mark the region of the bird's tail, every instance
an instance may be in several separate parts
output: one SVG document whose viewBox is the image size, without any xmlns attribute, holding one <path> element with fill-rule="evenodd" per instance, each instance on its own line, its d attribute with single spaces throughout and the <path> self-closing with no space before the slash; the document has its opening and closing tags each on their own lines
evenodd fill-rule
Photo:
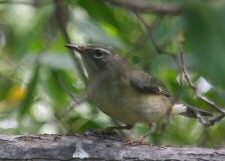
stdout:
<svg viewBox="0 0 225 161">
<path fill-rule="evenodd" d="M 174 114 L 179 114 L 187 117 L 194 118 L 198 118 L 198 115 L 205 116 L 212 116 L 214 115 L 206 111 L 198 109 L 198 108 L 185 104 L 181 103 L 177 104 L 174 104 L 171 111 L 172 116 Z"/>
</svg>

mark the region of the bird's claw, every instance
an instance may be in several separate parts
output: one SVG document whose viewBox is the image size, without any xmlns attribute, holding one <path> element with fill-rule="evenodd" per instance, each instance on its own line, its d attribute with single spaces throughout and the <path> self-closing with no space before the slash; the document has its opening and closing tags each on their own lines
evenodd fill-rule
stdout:
<svg viewBox="0 0 225 161">
<path fill-rule="evenodd" d="M 130 146 L 141 145 L 147 145 L 151 146 L 153 145 L 149 142 L 151 141 L 148 141 L 141 137 L 142 138 L 132 139 L 126 140 L 124 143 L 125 146 L 130 145 Z"/>
</svg>

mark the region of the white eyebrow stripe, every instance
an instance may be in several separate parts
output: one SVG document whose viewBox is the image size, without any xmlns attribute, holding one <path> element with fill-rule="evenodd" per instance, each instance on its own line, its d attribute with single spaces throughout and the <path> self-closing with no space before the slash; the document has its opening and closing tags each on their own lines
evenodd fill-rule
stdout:
<svg viewBox="0 0 225 161">
<path fill-rule="evenodd" d="M 109 55 L 110 55 L 110 51 L 109 51 L 105 49 L 100 48 L 96 48 L 96 50 L 100 50 L 103 51 L 103 52 L 108 54 Z"/>
</svg>

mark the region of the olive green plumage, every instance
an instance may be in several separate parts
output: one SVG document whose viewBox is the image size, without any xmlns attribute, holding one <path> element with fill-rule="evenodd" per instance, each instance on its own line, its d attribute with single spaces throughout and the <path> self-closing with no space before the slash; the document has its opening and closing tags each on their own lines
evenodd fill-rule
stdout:
<svg viewBox="0 0 225 161">
<path fill-rule="evenodd" d="M 88 74 L 88 78 L 87 91 L 91 91 L 89 94 L 89 98 L 97 105 L 100 110 L 109 116 L 131 126 L 138 122 L 142 122 L 151 124 L 157 121 L 158 119 L 163 118 L 169 115 L 180 114 L 185 116 L 194 118 L 197 117 L 197 113 L 204 116 L 211 116 L 211 114 L 180 102 L 175 102 L 170 91 L 167 88 L 165 84 L 158 79 L 145 72 L 131 63 L 124 57 L 115 52 L 112 48 L 101 45 L 86 45 L 82 46 L 76 45 L 66 45 L 70 48 L 81 54 L 81 56 Z"/>
</svg>

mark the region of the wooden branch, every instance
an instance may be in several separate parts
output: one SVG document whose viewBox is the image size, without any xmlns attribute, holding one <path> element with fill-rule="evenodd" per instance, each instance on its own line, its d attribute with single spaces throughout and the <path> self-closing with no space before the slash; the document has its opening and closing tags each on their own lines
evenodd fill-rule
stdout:
<svg viewBox="0 0 225 161">
<path fill-rule="evenodd" d="M 133 160 L 193 160 L 224 160 L 225 154 L 225 148 L 217 149 L 210 148 L 188 147 L 163 147 L 144 145 L 126 146 L 121 142 L 115 139 L 104 138 L 100 137 L 83 135 L 65 136 L 44 134 L 42 135 L 28 135 L 24 136 L 20 135 L 0 135 L 0 160 L 27 160 L 38 161 L 43 160 L 47 161 L 66 160 L 79 160 L 83 159 L 88 160 L 126 160 L 124 161 Z"/>
<path fill-rule="evenodd" d="M 166 4 L 168 5 L 161 4 L 139 0 L 133 1 L 135 0 L 104 0 L 112 4 L 114 4 L 128 9 L 133 11 L 142 12 L 153 12 L 159 14 L 164 14 L 177 15 L 181 14 L 181 10 L 182 12 L 181 6 L 177 5 L 172 5 Z"/>
<path fill-rule="evenodd" d="M 185 78 L 187 81 L 189 85 L 192 89 L 193 90 L 196 97 L 204 101 L 209 104 L 209 105 L 213 107 L 219 112 L 220 112 L 220 113 L 225 115 L 225 111 L 221 110 L 223 109 L 221 108 L 214 102 L 205 97 L 206 96 L 201 95 L 201 94 L 198 90 L 196 86 L 194 84 L 189 77 L 187 73 L 186 66 L 184 60 L 184 54 L 185 53 L 181 52 L 181 58 L 182 68 Z"/>
<path fill-rule="evenodd" d="M 225 109 L 220 107 L 215 103 L 215 102 L 202 95 L 198 90 L 197 88 L 190 78 L 187 71 L 186 66 L 184 59 L 184 54 L 185 53 L 181 52 L 181 57 L 182 71 L 186 80 L 193 91 L 196 97 L 200 99 L 208 104 L 216 110 L 222 114 L 218 116 L 217 117 L 207 121 L 207 123 L 206 121 L 207 126 L 211 126 L 223 119 L 225 116 L 225 111 L 221 109 Z"/>
</svg>

